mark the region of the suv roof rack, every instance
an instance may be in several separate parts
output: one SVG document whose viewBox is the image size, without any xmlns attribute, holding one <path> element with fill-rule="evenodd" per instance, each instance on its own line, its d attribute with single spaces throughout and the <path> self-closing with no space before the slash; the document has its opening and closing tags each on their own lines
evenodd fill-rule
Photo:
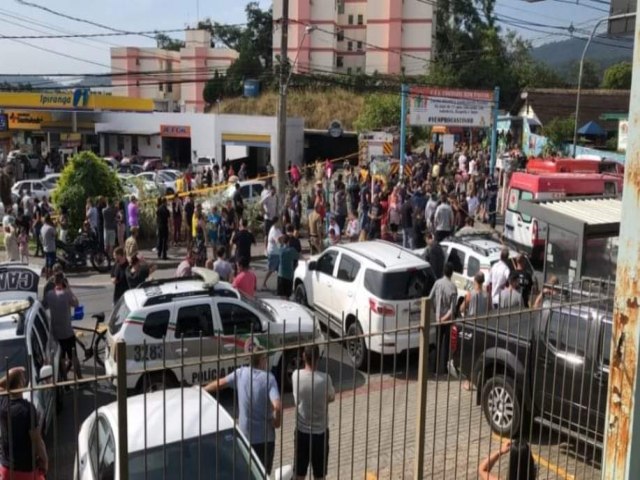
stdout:
<svg viewBox="0 0 640 480">
<path fill-rule="evenodd" d="M 381 260 L 366 253 L 359 250 L 356 251 L 356 250 L 346 245 L 341 245 L 342 248 L 344 248 L 354 254 L 359 255 L 375 263 L 383 268 L 387 268 L 387 265 Z"/>
</svg>

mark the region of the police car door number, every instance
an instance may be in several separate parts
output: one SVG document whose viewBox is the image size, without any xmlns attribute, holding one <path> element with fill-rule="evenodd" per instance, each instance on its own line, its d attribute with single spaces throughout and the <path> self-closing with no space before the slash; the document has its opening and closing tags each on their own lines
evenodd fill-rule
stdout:
<svg viewBox="0 0 640 480">
<path fill-rule="evenodd" d="M 164 352 L 163 345 L 134 345 L 134 361 L 139 362 L 145 360 L 147 361 L 152 360 L 162 360 Z"/>
</svg>

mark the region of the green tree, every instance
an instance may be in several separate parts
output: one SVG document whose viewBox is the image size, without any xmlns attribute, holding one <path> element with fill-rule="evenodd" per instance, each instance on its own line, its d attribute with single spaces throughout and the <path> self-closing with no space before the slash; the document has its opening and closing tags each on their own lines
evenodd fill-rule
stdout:
<svg viewBox="0 0 640 480">
<path fill-rule="evenodd" d="M 157 47 L 161 49 L 173 51 L 178 51 L 186 45 L 183 41 L 171 38 L 165 34 L 157 33 L 155 36 Z"/>
<path fill-rule="evenodd" d="M 559 151 L 564 143 L 572 140 L 575 126 L 575 121 L 573 117 L 565 118 L 560 118 L 556 117 L 544 125 L 542 129 L 542 133 L 547 139 L 550 145 Z"/>
<path fill-rule="evenodd" d="M 609 89 L 631 89 L 632 71 L 632 64 L 629 62 L 621 62 L 611 66 L 605 70 L 602 84 L 602 88 Z"/>
<path fill-rule="evenodd" d="M 399 125 L 401 112 L 400 101 L 400 95 L 388 94 L 375 94 L 368 95 L 365 99 L 363 108 L 354 123 L 356 130 L 360 132 L 365 131 L 376 130 Z"/>
<path fill-rule="evenodd" d="M 239 52 L 239 56 L 231 65 L 226 72 L 225 83 L 225 87 L 224 91 L 226 96 L 234 96 L 241 95 L 243 90 L 243 81 L 248 78 L 259 78 L 264 69 L 249 37 L 243 37 Z"/>
<path fill-rule="evenodd" d="M 586 59 L 583 64 L 583 73 L 582 77 L 581 88 L 590 89 L 598 88 L 600 85 L 600 67 L 596 62 Z M 578 62 L 573 62 L 570 67 L 569 72 L 569 83 L 573 86 L 578 86 L 580 63 Z"/>
<path fill-rule="evenodd" d="M 81 227 L 85 217 L 85 207 L 87 199 L 102 196 L 109 199 L 120 198 L 122 194 L 122 187 L 114 171 L 100 158 L 90 151 L 85 151 L 79 153 L 71 158 L 66 165 L 52 197 L 54 204 L 57 208 L 66 207 L 68 211 L 71 232 L 75 232 Z"/>
<path fill-rule="evenodd" d="M 211 105 L 223 97 L 225 86 L 225 78 L 221 76 L 217 69 L 214 73 L 214 77 L 207 81 L 203 90 L 203 97 L 204 101 Z"/>
</svg>

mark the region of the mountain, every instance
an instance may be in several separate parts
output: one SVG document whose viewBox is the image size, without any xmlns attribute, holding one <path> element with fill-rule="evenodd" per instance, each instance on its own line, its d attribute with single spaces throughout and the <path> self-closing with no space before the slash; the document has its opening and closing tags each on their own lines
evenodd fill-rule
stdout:
<svg viewBox="0 0 640 480">
<path fill-rule="evenodd" d="M 0 85 L 4 85 L 8 84 L 13 87 L 17 87 L 21 85 L 30 85 L 32 89 L 36 90 L 38 89 L 57 88 L 61 87 L 59 83 L 47 77 L 36 75 L 0 75 Z"/>
<path fill-rule="evenodd" d="M 572 65 L 579 62 L 585 45 L 586 40 L 577 38 L 572 38 L 562 41 L 543 44 L 532 49 L 531 53 L 534 59 L 539 60 L 563 75 L 570 70 Z M 626 39 L 618 38 L 594 38 L 587 52 L 586 58 L 597 64 L 602 71 L 613 64 L 626 60 L 631 61 L 633 52 L 633 38 Z"/>
</svg>

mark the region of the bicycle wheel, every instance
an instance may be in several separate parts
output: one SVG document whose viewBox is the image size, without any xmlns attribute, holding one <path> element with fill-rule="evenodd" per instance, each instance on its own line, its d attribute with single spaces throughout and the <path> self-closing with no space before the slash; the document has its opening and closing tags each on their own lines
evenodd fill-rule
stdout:
<svg viewBox="0 0 640 480">
<path fill-rule="evenodd" d="M 104 367 L 105 360 L 107 347 L 106 334 L 106 329 L 104 331 L 96 335 L 93 346 L 93 351 L 95 358 L 95 363 L 101 367 Z"/>
</svg>

